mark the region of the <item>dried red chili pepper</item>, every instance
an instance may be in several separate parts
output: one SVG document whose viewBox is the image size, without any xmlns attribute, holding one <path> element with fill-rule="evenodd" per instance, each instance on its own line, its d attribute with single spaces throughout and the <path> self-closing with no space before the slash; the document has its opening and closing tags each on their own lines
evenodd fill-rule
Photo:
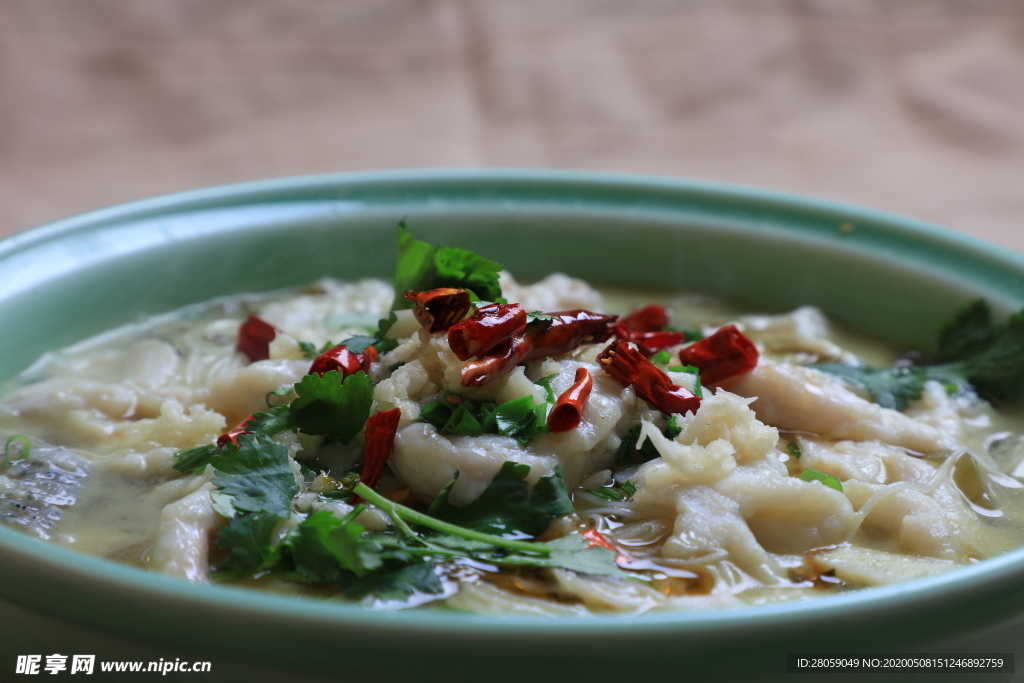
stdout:
<svg viewBox="0 0 1024 683">
<path fill-rule="evenodd" d="M 624 553 L 610 542 L 608 539 L 595 528 L 591 527 L 580 534 L 589 541 L 585 549 L 593 547 L 601 547 L 612 551 L 616 553 L 616 564 L 621 565 L 629 564 L 634 560 Z"/>
<path fill-rule="evenodd" d="M 677 331 L 668 331 L 663 329 L 668 323 L 668 315 L 666 309 L 661 305 L 651 304 L 638 309 L 615 324 L 612 331 L 618 338 L 636 344 L 641 352 L 646 356 L 651 356 L 666 348 L 680 344 L 684 339 L 684 333 Z"/>
<path fill-rule="evenodd" d="M 665 349 L 683 343 L 685 336 L 683 332 L 673 331 L 639 332 L 627 327 L 621 323 L 617 323 L 613 328 L 615 336 L 623 340 L 636 344 L 642 354 L 649 357 Z"/>
<path fill-rule="evenodd" d="M 448 332 L 448 341 L 453 353 L 463 362 L 475 356 L 480 358 L 501 346 L 511 338 L 522 333 L 526 328 L 527 320 L 525 311 L 519 303 L 511 304 L 493 304 L 478 308 L 472 316 L 451 326 Z"/>
<path fill-rule="evenodd" d="M 665 307 L 654 304 L 649 304 L 640 308 L 621 319 L 619 322 L 629 328 L 639 332 L 655 332 L 663 330 L 669 324 L 669 318 Z"/>
<path fill-rule="evenodd" d="M 330 371 L 340 371 L 344 378 L 361 370 L 368 373 L 373 362 L 377 360 L 379 355 L 376 349 L 371 345 L 366 347 L 365 351 L 357 354 L 350 351 L 343 345 L 338 345 L 318 356 L 312 363 L 308 374 L 317 374 L 321 376 Z"/>
<path fill-rule="evenodd" d="M 410 290 L 405 293 L 404 299 L 414 302 L 413 314 L 423 327 L 432 333 L 448 330 L 453 325 L 463 319 L 472 307 L 469 294 L 465 289 L 449 288 L 438 288 L 421 292 Z"/>
<path fill-rule="evenodd" d="M 228 443 L 237 444 L 238 437 L 244 434 L 249 434 L 248 426 L 248 422 L 254 418 L 254 415 L 249 415 L 229 431 L 219 436 L 215 442 L 218 447 L 225 447 Z"/>
<path fill-rule="evenodd" d="M 565 432 L 575 428 L 581 423 L 583 407 L 593 388 L 593 377 L 586 368 L 580 367 L 576 371 L 573 385 L 558 398 L 554 406 L 548 415 L 547 423 L 549 431 L 553 433 Z"/>
<path fill-rule="evenodd" d="M 734 376 L 748 372 L 757 365 L 759 353 L 753 342 L 742 334 L 735 325 L 729 325 L 720 329 L 714 334 L 680 351 L 680 359 L 683 364 L 697 367 L 700 371 L 701 382 L 706 385 L 717 383 Z"/>
<path fill-rule="evenodd" d="M 375 487 L 392 452 L 397 429 L 401 416 L 401 411 L 398 407 L 389 411 L 376 413 L 367 420 L 366 427 L 366 441 L 364 453 L 364 461 L 360 475 L 360 481 L 371 488 Z M 356 496 L 351 500 L 351 504 L 356 505 L 363 501 L 360 497 Z"/>
<path fill-rule="evenodd" d="M 276 336 L 276 328 L 251 313 L 239 328 L 236 349 L 243 354 L 252 362 L 269 359 L 269 344 Z"/>
<path fill-rule="evenodd" d="M 531 341 L 526 335 L 520 334 L 509 339 L 491 354 L 479 359 L 468 361 L 461 370 L 461 382 L 463 387 L 475 387 L 484 385 L 502 374 L 509 371 L 524 360 L 531 347 Z"/>
<path fill-rule="evenodd" d="M 642 354 L 623 340 L 618 339 L 597 356 L 598 363 L 613 377 L 624 385 L 632 385 L 638 397 L 661 412 L 671 414 L 684 414 L 689 411 L 696 412 L 702 400 L 689 391 L 672 383 L 665 374 L 656 367 Z"/>
<path fill-rule="evenodd" d="M 618 317 L 589 312 L 584 309 L 546 314 L 551 320 L 531 322 L 524 333 L 514 336 L 485 356 L 465 364 L 461 374 L 463 387 L 480 386 L 509 371 L 518 363 L 564 354 L 577 348 L 584 343 L 593 343 L 606 340 L 610 334 L 608 327 Z M 449 341 L 451 345 L 451 333 L 457 326 L 449 330 Z"/>
<path fill-rule="evenodd" d="M 610 325 L 616 321 L 619 316 L 599 314 L 580 309 L 544 314 L 553 318 L 547 324 L 542 326 L 543 321 L 537 321 L 535 332 L 530 333 L 532 340 L 531 348 L 525 360 L 532 360 L 561 355 L 574 350 L 585 343 L 598 343 L 607 340 L 611 335 Z"/>
</svg>

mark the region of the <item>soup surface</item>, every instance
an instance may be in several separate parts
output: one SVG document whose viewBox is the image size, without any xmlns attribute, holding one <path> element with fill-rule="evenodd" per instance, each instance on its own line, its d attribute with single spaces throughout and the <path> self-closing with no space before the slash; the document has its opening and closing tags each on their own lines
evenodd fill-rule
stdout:
<svg viewBox="0 0 1024 683">
<path fill-rule="evenodd" d="M 8 455 L 0 482 L 0 512 L 7 523 L 55 543 L 193 581 L 236 581 L 269 590 L 335 596 L 384 607 L 436 605 L 484 613 L 574 614 L 704 608 L 802 598 L 897 582 L 952 569 L 1023 544 L 1020 415 L 996 411 L 964 382 L 941 372 L 924 373 L 884 346 L 835 329 L 812 307 L 777 315 L 744 314 L 703 298 L 604 293 L 561 274 L 524 287 L 502 273 L 501 294 L 521 306 L 461 302 L 455 289 L 409 301 L 383 337 L 374 333 L 394 303 L 392 286 L 384 281 L 318 282 L 303 290 L 218 300 L 122 328 L 45 357 L 4 389 L 0 415 Z"/>
</svg>

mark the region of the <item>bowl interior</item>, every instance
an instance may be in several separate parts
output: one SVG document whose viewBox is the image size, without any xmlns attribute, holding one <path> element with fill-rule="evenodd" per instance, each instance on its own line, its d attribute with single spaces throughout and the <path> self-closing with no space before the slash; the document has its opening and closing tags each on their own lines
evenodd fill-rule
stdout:
<svg viewBox="0 0 1024 683">
<path fill-rule="evenodd" d="M 431 242 L 466 247 L 499 261 L 523 281 L 560 271 L 608 286 L 711 293 L 759 309 L 782 310 L 804 304 L 815 304 L 846 325 L 908 347 L 929 348 L 938 324 L 965 302 L 982 295 L 1004 313 L 1024 304 L 1024 258 L 909 219 L 838 204 L 706 183 L 554 172 L 423 172 L 326 176 L 270 181 L 175 195 L 99 211 L 18 235 L 0 243 L 0 317 L 5 333 L 0 379 L 17 374 L 41 354 L 117 325 L 220 295 L 303 284 L 320 277 L 388 276 L 394 265 L 394 225 L 404 217 L 414 235 Z M 712 666 L 738 642 L 748 642 L 748 653 L 786 652 L 778 627 L 825 629 L 836 645 L 920 644 L 1024 612 L 1023 550 L 933 579 L 803 604 L 655 617 L 545 621 L 432 613 L 373 613 L 348 605 L 255 594 L 231 588 L 190 585 L 64 551 L 0 527 L 0 595 L 20 605 L 138 639 L 243 657 L 261 628 L 273 628 L 283 644 L 278 653 L 260 651 L 257 657 L 282 663 L 288 650 L 346 640 L 385 660 L 395 674 L 416 670 L 425 679 L 442 676 L 457 637 L 469 660 L 481 664 L 522 647 L 533 648 L 534 660 L 571 673 L 564 651 L 616 643 L 648 654 L 660 646 L 672 655 L 653 656 L 653 665 L 667 668 L 678 655 L 680 637 L 686 636 L 691 656 Z M 404 669 L 389 660 L 386 644 L 400 634 L 421 663 Z M 142 626 L 132 615 L 143 600 L 161 617 Z M 326 671 L 334 655 L 310 654 L 303 666 Z M 530 668 L 511 660 L 503 670 L 511 680 Z M 379 673 L 370 657 L 352 672 Z M 892 619 L 892 605 L 899 603 L 906 616 Z M 506 649 L 500 639 L 511 638 L 517 647 Z"/>
</svg>

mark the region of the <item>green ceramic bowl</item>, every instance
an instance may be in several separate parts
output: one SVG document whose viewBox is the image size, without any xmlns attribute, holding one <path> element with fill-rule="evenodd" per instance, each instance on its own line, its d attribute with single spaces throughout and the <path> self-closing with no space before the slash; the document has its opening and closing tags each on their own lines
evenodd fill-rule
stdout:
<svg viewBox="0 0 1024 683">
<path fill-rule="evenodd" d="M 911 219 L 829 202 L 711 183 L 569 172 L 445 171 L 332 175 L 286 179 L 203 190 L 137 202 L 54 223 L 0 241 L 0 325 L 3 331 L 0 377 L 11 377 L 43 353 L 116 325 L 219 295 L 305 283 L 324 275 L 353 278 L 392 272 L 394 224 L 403 217 L 422 239 L 470 248 L 501 262 L 524 281 L 558 270 L 609 286 L 706 291 L 764 310 L 816 304 L 843 323 L 906 346 L 928 347 L 937 325 L 964 302 L 982 295 L 1004 314 L 1024 305 L 1024 257 Z M 1024 549 L 928 579 L 797 603 L 693 613 L 563 619 L 476 616 L 444 611 L 373 612 L 340 602 L 276 596 L 232 587 L 196 585 L 71 552 L 0 527 L 0 679 L 12 678 L 17 654 L 97 654 L 98 660 L 210 660 L 214 673 L 189 680 L 450 680 L 455 679 L 620 681 L 640 675 L 666 680 L 787 680 L 786 655 L 792 652 L 1020 652 L 1024 638 Z"/>
</svg>

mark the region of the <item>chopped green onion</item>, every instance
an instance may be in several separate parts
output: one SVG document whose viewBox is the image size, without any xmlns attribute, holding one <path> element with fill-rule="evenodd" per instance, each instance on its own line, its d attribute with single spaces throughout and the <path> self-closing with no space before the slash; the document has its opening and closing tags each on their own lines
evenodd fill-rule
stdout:
<svg viewBox="0 0 1024 683">
<path fill-rule="evenodd" d="M 677 365 L 669 367 L 669 371 L 674 372 L 684 372 L 695 376 L 693 394 L 699 398 L 703 398 L 702 387 L 700 381 L 700 372 L 697 367 L 690 365 Z"/>
<path fill-rule="evenodd" d="M 4 459 L 5 463 L 9 464 L 15 460 L 28 458 L 31 451 L 31 445 L 28 438 L 20 434 L 16 434 L 9 437 L 5 442 L 4 455 Z M 21 447 L 16 457 L 11 457 L 12 444 L 16 441 L 21 441 Z"/>
<path fill-rule="evenodd" d="M 650 361 L 655 364 L 666 365 L 671 361 L 671 356 L 667 351 L 663 350 L 651 357 Z"/>
<path fill-rule="evenodd" d="M 558 373 L 553 373 L 534 382 L 534 384 L 541 386 L 545 389 L 548 403 L 555 403 L 556 397 L 550 384 L 553 379 L 558 376 Z"/>
<path fill-rule="evenodd" d="M 786 447 L 789 452 L 794 458 L 798 459 L 802 456 L 802 451 L 800 446 L 795 440 L 791 440 Z"/>
<path fill-rule="evenodd" d="M 588 492 L 598 497 L 608 501 L 621 501 L 626 499 L 628 495 L 609 487 L 603 487 L 598 489 L 584 489 Z"/>
<path fill-rule="evenodd" d="M 677 423 L 676 414 L 672 414 L 667 417 L 666 426 L 663 433 L 666 438 L 673 440 L 681 433 L 682 429 Z"/>
<path fill-rule="evenodd" d="M 800 474 L 800 479 L 807 482 L 818 481 L 825 485 L 838 491 L 842 492 L 842 483 L 835 477 L 834 477 L 814 468 L 807 468 Z"/>
<path fill-rule="evenodd" d="M 632 497 L 637 492 L 638 488 L 631 480 L 627 480 L 622 486 L 622 490 L 628 497 Z"/>
</svg>

